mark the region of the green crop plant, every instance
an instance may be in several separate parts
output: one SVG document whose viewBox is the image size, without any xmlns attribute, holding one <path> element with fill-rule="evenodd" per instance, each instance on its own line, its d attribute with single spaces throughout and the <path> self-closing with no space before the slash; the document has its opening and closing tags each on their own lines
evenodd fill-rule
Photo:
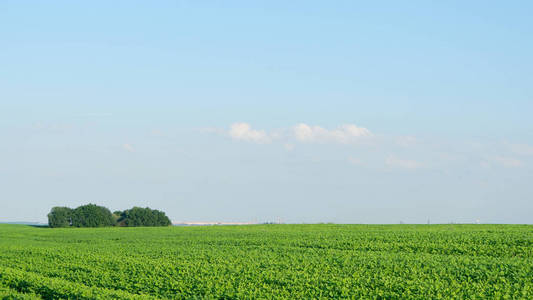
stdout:
<svg viewBox="0 0 533 300">
<path fill-rule="evenodd" d="M 166 299 L 221 298 L 229 299 L 278 298 L 307 299 L 311 298 L 436 299 L 533 299 L 533 226 L 520 225 L 272 225 L 135 228 L 116 227 L 106 228 L 41 228 L 17 225 L 0 225 L 0 299 Z"/>
</svg>

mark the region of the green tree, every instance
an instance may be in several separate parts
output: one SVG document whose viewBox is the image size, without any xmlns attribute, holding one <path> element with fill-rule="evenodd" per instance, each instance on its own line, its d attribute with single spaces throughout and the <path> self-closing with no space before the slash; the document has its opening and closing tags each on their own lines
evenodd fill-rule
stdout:
<svg viewBox="0 0 533 300">
<path fill-rule="evenodd" d="M 72 215 L 72 226 L 77 227 L 97 227 L 114 226 L 116 223 L 116 221 L 109 209 L 104 207 L 93 204 L 88 204 L 86 205 L 80 206 L 73 210 Z"/>
<path fill-rule="evenodd" d="M 171 222 L 164 212 L 157 210 L 153 210 L 149 208 L 134 207 L 131 209 L 129 209 L 122 212 L 121 216 L 118 220 L 118 224 L 121 226 L 135 227 L 138 226 L 167 226 L 171 225 Z"/>
<path fill-rule="evenodd" d="M 68 227 L 71 225 L 72 219 L 72 214 L 73 210 L 71 208 L 65 207 L 53 207 L 48 215 L 48 222 L 49 226 L 53 228 L 58 227 Z"/>
</svg>

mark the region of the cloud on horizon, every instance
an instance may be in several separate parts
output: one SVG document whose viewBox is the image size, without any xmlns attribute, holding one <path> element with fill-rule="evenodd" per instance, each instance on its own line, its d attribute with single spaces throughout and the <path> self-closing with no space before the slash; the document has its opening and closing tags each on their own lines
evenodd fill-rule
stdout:
<svg viewBox="0 0 533 300">
<path fill-rule="evenodd" d="M 525 164 L 520 160 L 512 157 L 500 156 L 491 156 L 486 158 L 486 160 L 482 163 L 484 167 L 485 166 L 495 165 L 507 168 L 514 168 L 521 167 Z"/>
<path fill-rule="evenodd" d="M 219 132 L 229 136 L 234 140 L 238 140 L 262 144 L 269 143 L 277 139 L 283 139 L 290 142 L 285 143 L 292 146 L 286 148 L 291 151 L 294 147 L 293 142 L 318 143 L 338 143 L 345 144 L 355 142 L 360 138 L 374 136 L 367 128 L 357 126 L 353 124 L 345 124 L 333 129 L 327 129 L 320 126 L 313 126 L 303 123 L 298 124 L 292 127 L 270 132 L 262 130 L 253 129 L 249 123 L 241 122 L 233 123 L 227 131 L 217 130 L 211 129 L 210 132 Z"/>
<path fill-rule="evenodd" d="M 228 133 L 231 138 L 235 140 L 239 140 L 258 143 L 271 143 L 271 137 L 263 130 L 258 130 L 252 129 L 251 125 L 247 123 L 235 123 L 230 126 Z"/>
<path fill-rule="evenodd" d="M 423 166 L 420 162 L 413 160 L 405 159 L 401 159 L 394 156 L 389 156 L 386 160 L 386 165 L 390 167 L 408 169 L 417 169 L 421 167 Z"/>
<path fill-rule="evenodd" d="M 528 156 L 533 155 L 533 146 L 528 145 L 524 144 L 509 144 L 508 146 L 512 152 L 519 155 Z"/>
<path fill-rule="evenodd" d="M 489 167 L 519 168 L 528 166 L 529 162 L 528 157 L 533 154 L 533 147 L 526 144 L 497 143 L 493 145 L 474 141 L 445 140 L 439 139 L 423 138 L 406 135 L 391 136 L 375 134 L 368 129 L 354 124 L 344 124 L 334 128 L 327 128 L 320 126 L 301 123 L 289 127 L 266 130 L 253 128 L 251 124 L 244 122 L 232 123 L 229 128 L 210 128 L 203 131 L 231 138 L 233 140 L 259 144 L 270 144 L 275 143 L 288 152 L 293 152 L 297 149 L 305 149 L 304 145 L 322 144 L 332 146 L 327 151 L 325 148 L 317 149 L 323 155 L 328 155 L 327 159 L 331 159 L 337 155 L 346 155 L 345 162 L 350 165 L 380 168 L 412 170 L 429 169 L 449 170 L 453 168 L 468 165 L 484 168 Z M 311 152 L 305 152 L 307 156 Z"/>
<path fill-rule="evenodd" d="M 134 147 L 130 144 L 126 143 L 125 145 L 124 143 L 122 147 L 125 151 L 130 152 L 135 152 L 135 151 Z"/>
<path fill-rule="evenodd" d="M 335 129 L 329 130 L 319 126 L 311 126 L 301 123 L 292 128 L 292 133 L 297 140 L 303 142 L 316 142 L 323 143 L 328 142 L 347 143 L 352 142 L 359 138 L 372 136 L 372 133 L 366 128 L 357 126 L 353 124 L 345 124 L 340 126 Z"/>
</svg>

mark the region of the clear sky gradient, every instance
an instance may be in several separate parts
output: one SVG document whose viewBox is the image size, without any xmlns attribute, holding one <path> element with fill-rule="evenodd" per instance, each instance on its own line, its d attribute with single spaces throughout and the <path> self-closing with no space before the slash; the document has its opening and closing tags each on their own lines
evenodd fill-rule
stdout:
<svg viewBox="0 0 533 300">
<path fill-rule="evenodd" d="M 0 1 L 0 221 L 44 221 L 51 207 L 97 203 L 113 210 L 145 205 L 166 211 L 173 221 L 259 221 L 363 223 L 420 223 L 433 222 L 533 223 L 533 2 L 526 1 L 208 1 Z"/>
</svg>

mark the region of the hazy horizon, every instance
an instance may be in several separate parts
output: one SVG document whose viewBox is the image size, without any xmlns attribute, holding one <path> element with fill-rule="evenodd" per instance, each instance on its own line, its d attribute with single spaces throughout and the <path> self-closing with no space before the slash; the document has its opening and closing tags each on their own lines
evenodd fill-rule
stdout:
<svg viewBox="0 0 533 300">
<path fill-rule="evenodd" d="M 75 207 L 89 202 L 108 207 L 112 211 L 138 206 L 164 210 L 173 222 L 256 222 L 316 223 L 323 222 L 368 224 L 427 223 L 533 223 L 533 31 L 533 2 L 452 1 L 431 3 L 422 1 L 373 3 L 301 1 L 229 2 L 166 1 L 156 3 L 139 1 L 37 2 L 1 1 L 0 12 L 0 222 L 29 221 L 42 223 L 53 206 Z"/>
</svg>

